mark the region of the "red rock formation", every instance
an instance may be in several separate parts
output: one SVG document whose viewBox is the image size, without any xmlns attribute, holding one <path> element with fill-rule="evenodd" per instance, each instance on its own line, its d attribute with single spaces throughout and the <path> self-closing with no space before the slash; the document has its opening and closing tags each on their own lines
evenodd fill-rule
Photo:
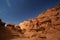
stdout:
<svg viewBox="0 0 60 40">
<path fill-rule="evenodd" d="M 26 21 L 25 21 L 18 25 L 21 27 L 21 28 L 26 30 L 26 33 L 25 31 L 24 35 L 33 39 L 34 36 L 36 38 L 34 39 L 39 38 L 37 40 L 44 40 L 42 39 L 47 40 L 58 40 L 59 39 L 60 40 L 59 38 L 60 38 L 59 34 L 60 36 L 59 32 L 60 34 L 60 5 L 57 5 L 57 6 L 51 9 L 47 9 L 47 11 L 43 13 L 42 13 L 35 18 L 37 19 L 33 19 Z M 36 20 L 39 20 L 38 25 L 37 27 Z M 29 30 L 31 31 L 28 31 Z"/>
</svg>

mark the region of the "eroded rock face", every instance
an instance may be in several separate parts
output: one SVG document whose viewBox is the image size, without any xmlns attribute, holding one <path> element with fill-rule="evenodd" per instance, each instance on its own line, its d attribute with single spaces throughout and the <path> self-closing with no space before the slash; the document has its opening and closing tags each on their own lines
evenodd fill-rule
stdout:
<svg viewBox="0 0 60 40">
<path fill-rule="evenodd" d="M 27 31 L 23 34 L 26 36 L 32 38 L 31 40 L 32 40 L 34 36 L 35 39 L 38 38 L 37 40 L 44 40 L 42 39 L 47 40 L 58 40 L 59 39 L 60 40 L 60 35 L 59 37 L 60 29 L 60 3 L 59 5 L 51 9 L 47 9 L 47 11 L 42 13 L 36 17 L 36 19 L 32 19 L 27 21 L 25 21 L 18 25 L 22 28 L 20 29 L 25 29 Z M 38 21 L 39 21 L 37 25 L 36 23 L 37 19 Z M 31 31 L 28 31 L 29 30 Z"/>
<path fill-rule="evenodd" d="M 8 30 L 14 35 L 18 33 L 16 32 L 18 29 L 16 31 L 16 29 L 14 24 L 7 24 L 6 29 L 7 27 L 7 31 Z"/>
<path fill-rule="evenodd" d="M 29 31 L 32 27 L 32 23 L 31 25 L 30 21 L 25 21 L 18 26 L 20 26 L 22 30 L 26 30 Z"/>
<path fill-rule="evenodd" d="M 21 27 L 17 25 L 15 28 L 15 32 L 16 31 L 20 33 L 22 33 L 22 31 Z"/>
<path fill-rule="evenodd" d="M 57 6 L 57 7 L 50 9 L 48 9 L 45 13 L 38 16 L 38 17 L 36 18 L 40 20 L 40 24 L 42 25 L 39 26 L 44 25 L 42 24 L 47 24 L 48 22 L 48 28 L 50 26 L 51 27 L 55 27 L 59 26 L 60 24 L 60 5 Z M 59 10 L 55 10 L 58 9 L 59 9 Z M 56 28 L 56 29 L 57 29 L 58 28 Z"/>
<path fill-rule="evenodd" d="M 52 12 L 52 9 L 45 12 L 45 13 L 38 16 L 37 19 L 38 21 L 39 19 L 39 27 L 44 27 L 46 29 L 50 28 L 48 27 L 56 28 L 57 30 L 56 26 L 59 26 L 58 29 L 59 30 L 60 25 L 59 27 L 60 23 L 60 11 L 55 11 L 55 8 Z M 23 22 L 20 24 L 20 27 L 23 29 L 29 30 L 32 29 L 34 29 L 35 26 L 35 29 L 37 24 L 35 22 L 37 21 L 35 20 L 31 22 L 29 21 L 31 20 Z M 51 13 L 50 14 L 50 12 L 51 12 Z"/>
<path fill-rule="evenodd" d="M 14 30 L 15 29 L 15 25 L 13 24 L 7 24 L 7 27 L 5 27 L 11 30 Z"/>
</svg>

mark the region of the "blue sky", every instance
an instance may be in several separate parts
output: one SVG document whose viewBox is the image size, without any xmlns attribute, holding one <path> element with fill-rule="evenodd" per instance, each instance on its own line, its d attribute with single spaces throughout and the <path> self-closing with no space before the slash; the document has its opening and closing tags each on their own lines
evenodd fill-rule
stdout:
<svg viewBox="0 0 60 40">
<path fill-rule="evenodd" d="M 18 23 L 25 21 L 23 20 L 27 20 L 31 18 L 35 18 L 37 16 L 42 12 L 46 10 L 47 8 L 51 8 L 55 6 L 60 3 L 60 0 L 0 0 L 0 18 L 5 22 L 8 24 L 9 23 L 20 24 Z"/>
</svg>

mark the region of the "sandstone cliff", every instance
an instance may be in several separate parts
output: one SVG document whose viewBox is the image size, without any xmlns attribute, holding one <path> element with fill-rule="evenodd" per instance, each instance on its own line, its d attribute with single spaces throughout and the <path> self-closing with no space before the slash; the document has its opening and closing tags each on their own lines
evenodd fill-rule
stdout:
<svg viewBox="0 0 60 40">
<path fill-rule="evenodd" d="M 60 35 L 59 37 L 60 33 L 59 35 L 60 31 L 60 4 L 55 7 L 50 9 L 47 9 L 45 12 L 41 13 L 39 13 L 41 14 L 37 16 L 36 19 L 31 19 L 27 21 L 25 21 L 19 24 L 19 25 L 21 28 L 22 29 L 26 30 L 24 34 L 26 37 L 33 38 L 30 40 L 37 40 L 35 39 L 40 40 L 60 40 Z M 38 24 L 36 23 L 38 20 Z"/>
</svg>

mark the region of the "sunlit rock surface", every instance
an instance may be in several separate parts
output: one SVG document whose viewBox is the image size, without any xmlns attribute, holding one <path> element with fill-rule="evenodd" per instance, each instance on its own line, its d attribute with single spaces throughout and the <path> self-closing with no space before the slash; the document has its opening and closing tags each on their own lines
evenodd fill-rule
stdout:
<svg viewBox="0 0 60 40">
<path fill-rule="evenodd" d="M 48 9 L 44 12 L 37 16 L 36 19 L 31 19 L 27 21 L 25 21 L 19 24 L 19 25 L 21 28 L 26 30 L 24 34 L 25 36 L 29 38 L 30 39 L 25 39 L 28 40 L 60 40 L 60 35 L 59 37 L 60 33 L 59 35 L 60 31 L 60 4 L 55 7 L 50 9 Z M 38 22 L 38 26 L 37 27 L 36 20 L 40 21 Z M 28 32 L 28 30 L 29 30 L 29 31 Z M 23 40 L 24 40 L 24 39 L 23 38 Z"/>
</svg>

